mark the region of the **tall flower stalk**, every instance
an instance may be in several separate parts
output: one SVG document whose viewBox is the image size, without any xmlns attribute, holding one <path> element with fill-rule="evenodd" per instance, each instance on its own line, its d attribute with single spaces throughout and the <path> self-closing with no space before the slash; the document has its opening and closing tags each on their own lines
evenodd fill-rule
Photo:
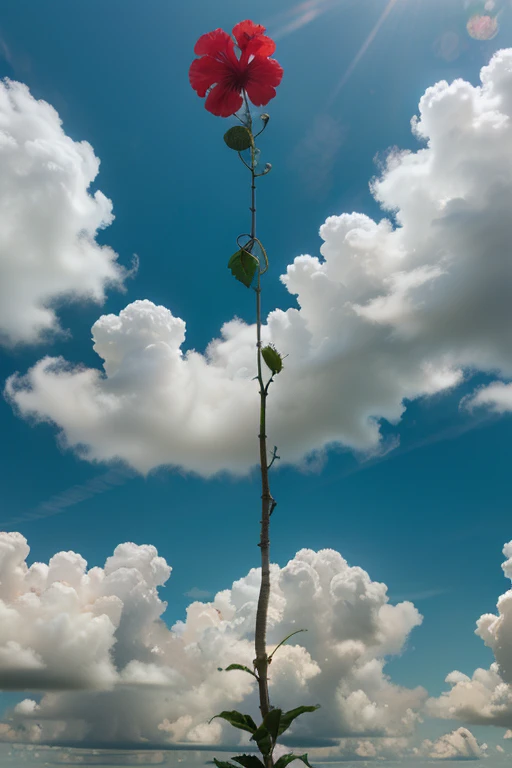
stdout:
<svg viewBox="0 0 512 768">
<path fill-rule="evenodd" d="M 253 755 L 239 755 L 232 760 L 246 768 L 284 768 L 293 760 L 300 759 L 310 768 L 307 755 L 285 754 L 274 763 L 273 752 L 278 738 L 300 714 L 316 710 L 318 706 L 300 706 L 287 712 L 270 705 L 268 682 L 268 668 L 277 649 L 296 632 L 289 635 L 268 656 L 266 645 L 266 636 L 270 590 L 270 518 L 277 504 L 270 491 L 269 470 L 278 457 L 276 446 L 270 456 L 267 445 L 267 401 L 270 385 L 283 368 L 283 358 L 272 345 L 262 346 L 262 316 L 261 312 L 262 278 L 269 268 L 267 253 L 256 233 L 256 181 L 270 172 L 272 166 L 268 162 L 262 171 L 258 170 L 258 151 L 255 140 L 266 129 L 269 119 L 268 113 L 260 116 L 261 128 L 256 134 L 249 101 L 256 106 L 265 106 L 274 96 L 283 74 L 282 68 L 272 56 L 275 50 L 275 42 L 265 34 L 265 28 L 248 20 L 239 23 L 233 29 L 234 39 L 220 28 L 202 36 L 197 42 L 194 50 L 199 57 L 193 61 L 189 73 L 191 85 L 201 98 L 206 96 L 205 109 L 218 116 L 225 117 L 235 115 L 240 124 L 229 129 L 224 136 L 225 145 L 238 153 L 239 158 L 250 173 L 250 201 L 251 223 L 250 232 L 238 236 L 237 241 L 238 248 L 227 264 L 234 277 L 247 287 L 254 289 L 256 298 L 256 357 L 260 404 L 258 437 L 261 479 L 261 517 L 260 526 L 261 582 L 256 616 L 255 639 L 255 654 L 253 669 L 237 663 L 228 666 L 225 671 L 240 670 L 253 676 L 258 684 L 262 722 L 258 727 L 251 716 L 235 711 L 224 711 L 214 717 L 223 718 L 237 728 L 251 733 L 251 740 L 255 741 L 264 761 Z M 214 760 L 218 768 L 237 768 L 231 762 Z"/>
</svg>

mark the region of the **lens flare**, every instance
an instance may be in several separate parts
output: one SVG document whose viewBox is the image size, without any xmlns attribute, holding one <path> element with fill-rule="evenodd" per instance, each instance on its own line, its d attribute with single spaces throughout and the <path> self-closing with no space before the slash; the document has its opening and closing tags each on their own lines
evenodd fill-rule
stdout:
<svg viewBox="0 0 512 768">
<path fill-rule="evenodd" d="M 498 34 L 498 21 L 496 16 L 474 14 L 469 20 L 467 24 L 467 30 L 469 34 L 474 40 L 485 41 L 493 39 Z"/>
</svg>

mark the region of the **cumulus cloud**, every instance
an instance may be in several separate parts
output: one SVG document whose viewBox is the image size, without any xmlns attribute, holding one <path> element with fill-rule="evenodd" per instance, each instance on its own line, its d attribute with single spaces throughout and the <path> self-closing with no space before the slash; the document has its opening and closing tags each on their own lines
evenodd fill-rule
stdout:
<svg viewBox="0 0 512 768">
<path fill-rule="evenodd" d="M 476 633 L 494 653 L 495 661 L 488 669 L 478 668 L 471 677 L 458 671 L 451 672 L 445 680 L 452 686 L 450 690 L 439 697 L 430 699 L 427 703 L 428 711 L 434 716 L 449 719 L 457 719 L 470 724 L 493 725 L 508 728 L 512 727 L 512 590 L 508 590 L 497 601 L 498 614 L 484 614 L 477 622 Z M 502 567 L 506 577 L 512 580 L 512 542 L 508 542 L 503 549 L 506 560 Z"/>
<path fill-rule="evenodd" d="M 21 534 L 0 533 L 0 679 L 13 689 L 46 690 L 40 701 L 27 696 L 0 726 L 0 740 L 67 746 L 123 748 L 127 746 L 201 749 L 206 744 L 221 750 L 239 740 L 239 747 L 251 749 L 247 734 L 235 731 L 220 719 L 208 722 L 215 712 L 236 708 L 258 717 L 258 694 L 252 677 L 242 672 L 219 672 L 234 661 L 252 667 L 255 617 L 261 572 L 255 568 L 229 588 L 217 593 L 211 603 L 191 602 L 185 621 L 177 621 L 170 630 L 162 620 L 166 606 L 157 593 L 172 571 L 152 546 L 120 545 L 102 567 L 89 568 L 81 556 L 72 552 L 59 552 L 47 563 L 26 564 L 28 545 Z M 421 688 L 410 690 L 394 684 L 385 673 L 386 658 L 402 651 L 411 631 L 422 619 L 412 603 L 389 604 L 386 585 L 372 581 L 363 569 L 349 566 L 337 551 L 301 549 L 283 569 L 272 563 L 268 639 L 270 649 L 297 628 L 308 629 L 277 651 L 270 672 L 272 704 L 289 710 L 300 704 L 321 704 L 321 717 L 315 712 L 297 722 L 288 733 L 290 744 L 334 747 L 342 737 L 403 739 L 413 731 L 427 693 Z"/>
<path fill-rule="evenodd" d="M 159 600 L 156 588 L 167 580 L 171 570 L 153 547 L 139 548 L 121 545 L 106 563 L 104 569 L 94 568 L 86 571 L 87 562 L 75 552 L 60 552 L 53 556 L 48 564 L 36 563 L 29 567 L 25 563 L 30 550 L 25 539 L 20 533 L 0 534 L 0 677 L 2 688 L 39 690 L 112 687 L 117 678 L 114 658 L 131 658 L 132 652 L 139 642 L 137 623 L 149 619 L 155 620 L 165 607 Z M 18 714 L 29 715 L 35 711 L 30 701 L 18 706 Z M 116 636 L 116 628 L 124 627 L 121 638 Z"/>
<path fill-rule="evenodd" d="M 480 87 L 465 81 L 439 82 L 424 93 L 411 128 L 424 146 L 415 152 L 390 152 L 371 188 L 375 199 L 390 216 L 377 222 L 359 213 L 330 216 L 321 228 L 321 257 L 298 255 L 282 279 L 290 294 L 297 296 L 298 308 L 271 311 L 263 330 L 264 341 L 271 340 L 286 357 L 285 368 L 272 386 L 269 408 L 270 442 L 279 446 L 282 461 L 295 463 L 336 443 L 358 451 L 375 451 L 380 443 L 379 419 L 399 422 L 407 400 L 432 395 L 453 387 L 474 370 L 506 379 L 512 377 L 512 348 L 510 342 L 512 275 L 509 242 L 509 214 L 512 202 L 512 49 L 498 52 L 482 71 Z M 223 470 L 242 474 L 257 462 L 257 404 L 255 376 L 254 327 L 236 319 L 226 323 L 204 353 L 184 349 L 185 323 L 168 309 L 138 300 L 116 315 L 102 316 L 92 329 L 95 350 L 103 360 L 104 371 L 71 367 L 63 359 L 44 358 L 24 377 L 12 376 L 5 391 L 21 415 L 55 423 L 64 442 L 92 461 L 121 458 L 142 473 L 161 465 L 173 465 L 207 476 Z"/>
<path fill-rule="evenodd" d="M 314 758 L 317 763 L 355 762 L 360 761 L 369 762 L 386 760 L 396 762 L 406 758 L 410 761 L 415 760 L 419 762 L 438 760 L 478 760 L 485 756 L 487 745 L 479 743 L 468 728 L 461 727 L 434 740 L 425 739 L 415 747 L 415 739 L 411 736 L 370 738 L 342 738 L 335 747 L 323 747 L 314 750 Z M 276 757 L 286 752 L 285 747 L 279 747 Z"/>
<path fill-rule="evenodd" d="M 321 747 L 314 750 L 314 760 L 318 763 L 359 762 L 371 762 L 377 760 L 396 760 L 405 757 L 414 757 L 410 744 L 410 739 L 406 737 L 382 737 L 380 738 L 345 738 L 340 740 L 339 744 L 333 747 Z M 275 753 L 278 758 L 287 751 L 284 747 L 278 745 Z"/>
<path fill-rule="evenodd" d="M 426 739 L 422 743 L 420 747 L 414 750 L 415 755 L 432 759 L 449 760 L 477 760 L 482 758 L 485 752 L 484 745 L 479 745 L 471 731 L 464 727 L 460 727 L 452 732 L 444 735 L 434 741 Z"/>
<path fill-rule="evenodd" d="M 27 87 L 20 82 L 0 81 L 0 343 L 10 344 L 39 342 L 49 332 L 59 331 L 59 325 L 54 308 L 55 303 L 64 299 L 90 300 L 102 303 L 107 285 L 121 285 L 127 273 L 116 263 L 117 255 L 110 247 L 98 245 L 95 239 L 98 231 L 113 222 L 112 203 L 101 191 L 88 192 L 98 173 L 99 161 L 89 143 L 74 141 L 63 131 L 59 115 L 48 103 L 34 99 Z"/>
</svg>

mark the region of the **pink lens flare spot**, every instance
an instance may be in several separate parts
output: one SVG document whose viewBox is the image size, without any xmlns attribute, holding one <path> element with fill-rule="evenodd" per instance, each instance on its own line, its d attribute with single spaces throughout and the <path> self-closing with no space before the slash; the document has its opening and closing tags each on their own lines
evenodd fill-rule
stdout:
<svg viewBox="0 0 512 768">
<path fill-rule="evenodd" d="M 470 18 L 467 24 L 467 29 L 469 34 L 473 39 L 478 40 L 485 41 L 493 39 L 498 34 L 498 22 L 497 17 L 486 15 L 480 15 L 476 14 Z"/>
</svg>

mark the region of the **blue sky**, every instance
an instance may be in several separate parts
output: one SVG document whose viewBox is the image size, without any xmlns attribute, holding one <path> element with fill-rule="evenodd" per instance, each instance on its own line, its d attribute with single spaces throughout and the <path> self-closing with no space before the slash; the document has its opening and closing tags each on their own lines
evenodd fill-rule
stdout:
<svg viewBox="0 0 512 768">
<path fill-rule="evenodd" d="M 465 28 L 469 12 L 462 0 L 398 0 L 387 9 L 384 0 L 347 0 L 298 6 L 288 0 L 250 2 L 190 0 L 186 3 L 131 0 L 51 0 L 45 4 L 19 0 L 3 7 L 0 23 L 0 76 L 26 83 L 35 99 L 44 99 L 58 111 L 66 134 L 75 141 L 88 140 L 102 164 L 93 185 L 113 201 L 115 220 L 96 238 L 116 251 L 127 268 L 136 253 L 140 261 L 137 273 L 126 281 L 126 291 L 109 290 L 103 306 L 85 301 L 60 303 L 57 316 L 68 334 L 44 343 L 5 347 L 0 354 L 1 381 L 17 371 L 23 374 L 46 354 L 94 369 L 101 365 L 91 346 L 91 327 L 101 314 L 117 314 L 134 300 L 145 299 L 168 308 L 188 323 L 184 349 L 202 351 L 234 315 L 253 323 L 252 295 L 231 279 L 226 267 L 237 233 L 247 227 L 246 179 L 221 139 L 227 122 L 208 114 L 187 81 L 195 40 L 217 26 L 228 30 L 242 17 L 264 23 L 279 43 L 276 56 L 286 72 L 277 97 L 268 107 L 272 119 L 261 143 L 264 159 L 273 162 L 272 174 L 261 182 L 259 206 L 260 236 L 270 248 L 271 268 L 264 287 L 264 311 L 297 306 L 278 278 L 299 254 L 319 255 L 319 228 L 327 217 L 356 211 L 379 220 L 383 215 L 367 184 L 379 170 L 374 160 L 392 146 L 416 151 L 421 147 L 409 124 L 426 89 L 439 81 L 461 78 L 477 86 L 481 69 L 498 50 L 512 45 L 512 14 L 505 2 L 499 12 L 499 35 L 487 42 L 471 40 Z M 283 568 L 301 548 L 338 550 L 350 565 L 366 569 L 373 581 L 386 583 L 392 603 L 410 599 L 425 618 L 385 668 L 395 684 L 409 688 L 423 685 L 434 698 L 446 690 L 445 675 L 456 669 L 471 676 L 478 667 L 489 668 L 494 654 L 473 631 L 480 615 L 495 612 L 497 598 L 508 588 L 501 569 L 503 545 L 511 539 L 509 450 L 512 428 L 510 416 L 460 410 L 460 400 L 496 377 L 478 368 L 474 376 L 453 389 L 408 403 L 400 424 L 382 423 L 383 435 L 399 436 L 400 446 L 380 457 L 363 459 L 341 445 L 329 451 L 309 469 L 282 465 L 272 477 L 279 505 L 272 520 L 271 560 Z M 47 561 L 60 550 L 79 552 L 91 566 L 102 566 L 119 543 L 153 544 L 174 570 L 159 595 L 169 604 L 164 619 L 169 626 L 186 617 L 190 589 L 205 590 L 205 602 L 258 566 L 258 475 L 236 479 L 225 474 L 208 480 L 177 469 L 158 468 L 145 477 L 117 463 L 86 462 L 57 442 L 55 424 L 34 424 L 0 401 L 1 453 L 3 471 L 0 529 L 21 532 L 31 547 L 28 563 Z M 436 737 L 460 726 L 461 722 L 427 719 L 423 733 Z M 503 730 L 469 726 L 480 742 L 501 743 Z M 0 709 L 6 710 L 28 694 L 13 692 L 0 694 Z"/>
</svg>

